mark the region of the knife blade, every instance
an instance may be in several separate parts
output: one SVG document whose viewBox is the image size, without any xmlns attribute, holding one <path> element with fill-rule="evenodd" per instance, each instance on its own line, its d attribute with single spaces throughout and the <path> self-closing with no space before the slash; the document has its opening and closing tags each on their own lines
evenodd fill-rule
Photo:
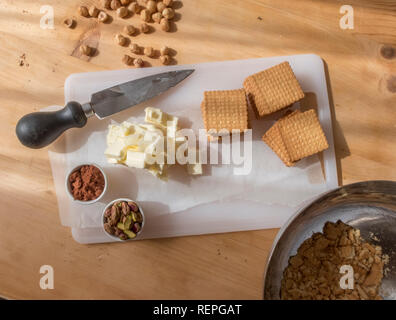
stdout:
<svg viewBox="0 0 396 320">
<path fill-rule="evenodd" d="M 182 70 L 178 71 L 172 71 L 154 75 L 121 84 L 113 87 L 96 93 L 92 95 L 90 104 L 94 113 L 101 119 L 126 109 L 130 107 L 141 103 L 159 95 L 171 88 L 175 86 L 189 76 L 194 70 Z"/>
<path fill-rule="evenodd" d="M 66 130 L 72 128 L 81 128 L 85 126 L 89 117 L 95 115 L 100 119 L 104 118 L 146 101 L 163 93 L 169 89 L 175 86 L 194 72 L 194 70 L 184 70 L 172 71 L 154 75 L 120 84 L 93 94 L 91 97 L 91 101 L 82 105 L 75 101 L 70 102 L 61 110 L 54 112 L 37 112 L 26 115 L 19 120 L 16 127 L 16 134 L 21 143 L 29 148 L 38 149 L 47 146 L 59 137 Z"/>
</svg>

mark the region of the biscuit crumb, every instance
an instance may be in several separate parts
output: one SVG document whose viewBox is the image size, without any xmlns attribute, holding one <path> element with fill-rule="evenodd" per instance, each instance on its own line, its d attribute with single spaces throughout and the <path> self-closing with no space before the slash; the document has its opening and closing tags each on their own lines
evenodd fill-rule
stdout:
<svg viewBox="0 0 396 320">
<path fill-rule="evenodd" d="M 281 299 L 286 300 L 380 300 L 379 290 L 384 272 L 384 265 L 389 259 L 382 255 L 382 248 L 365 242 L 360 236 L 360 231 L 340 221 L 336 223 L 328 222 L 324 225 L 323 233 L 316 233 L 302 243 L 298 249 L 297 254 L 289 259 L 289 263 L 283 274 L 281 286 Z M 354 284 L 353 289 L 342 289 L 340 285 L 340 278 L 344 275 L 339 272 L 342 265 L 350 265 L 354 273 Z"/>
<path fill-rule="evenodd" d="M 374 241 L 379 242 L 380 240 L 378 238 L 373 232 L 369 232 L 369 236 L 371 240 L 372 239 Z"/>
</svg>

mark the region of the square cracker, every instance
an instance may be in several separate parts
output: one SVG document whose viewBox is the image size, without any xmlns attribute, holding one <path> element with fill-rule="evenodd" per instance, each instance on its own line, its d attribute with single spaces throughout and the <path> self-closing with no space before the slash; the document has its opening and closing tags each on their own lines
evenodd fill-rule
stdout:
<svg viewBox="0 0 396 320">
<path fill-rule="evenodd" d="M 290 116 L 279 122 L 279 129 L 285 146 L 292 162 L 297 161 L 303 158 L 320 152 L 328 148 L 328 143 L 318 119 L 315 110 L 311 110 L 301 113 L 297 113 Z"/>
<path fill-rule="evenodd" d="M 293 166 L 294 164 L 291 160 L 286 148 L 283 142 L 281 134 L 279 129 L 279 125 L 277 123 L 271 127 L 264 135 L 262 138 L 265 143 L 270 147 L 287 166 Z"/>
<path fill-rule="evenodd" d="M 303 158 L 324 150 L 328 148 L 328 144 L 314 109 L 303 113 L 298 110 L 287 114 L 275 123 L 264 135 L 262 139 L 279 157 L 287 166 L 293 166 L 295 162 Z"/>
<path fill-rule="evenodd" d="M 285 115 L 278 121 L 266 132 L 262 138 L 265 143 L 270 147 L 287 166 L 292 166 L 295 164 L 291 159 L 281 135 L 279 124 L 281 121 L 290 117 L 299 112 L 298 110 L 289 113 Z"/>
<path fill-rule="evenodd" d="M 244 89 L 240 89 L 236 90 L 212 91 L 206 91 L 204 94 L 204 100 L 201 105 L 202 115 L 205 127 L 208 131 L 213 130 L 219 131 L 225 129 L 230 132 L 234 129 L 238 129 L 244 132 L 248 127 L 248 113 L 246 96 Z"/>
<path fill-rule="evenodd" d="M 255 109 L 256 113 L 260 117 L 267 115 L 282 109 L 304 98 L 304 94 L 295 76 L 293 71 L 288 62 L 284 62 L 280 64 L 268 69 L 252 75 L 246 78 L 244 82 L 244 87 L 250 101 Z"/>
</svg>

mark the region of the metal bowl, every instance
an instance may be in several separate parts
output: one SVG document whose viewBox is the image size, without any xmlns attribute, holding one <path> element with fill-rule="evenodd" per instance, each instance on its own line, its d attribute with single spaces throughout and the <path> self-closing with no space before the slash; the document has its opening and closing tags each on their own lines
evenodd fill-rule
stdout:
<svg viewBox="0 0 396 320">
<path fill-rule="evenodd" d="M 325 222 L 330 221 L 334 222 L 340 220 L 360 230 L 362 238 L 369 242 L 382 247 L 383 253 L 389 255 L 390 259 L 387 266 L 388 270 L 385 275 L 379 292 L 383 298 L 389 300 L 396 299 L 396 182 L 388 181 L 369 181 L 348 185 L 329 192 L 319 197 L 312 203 L 292 216 L 289 220 L 280 230 L 270 252 L 264 278 L 264 299 L 275 300 L 280 299 L 280 291 L 283 272 L 288 264 L 289 257 L 295 255 L 302 242 L 316 232 L 321 232 Z"/>
</svg>

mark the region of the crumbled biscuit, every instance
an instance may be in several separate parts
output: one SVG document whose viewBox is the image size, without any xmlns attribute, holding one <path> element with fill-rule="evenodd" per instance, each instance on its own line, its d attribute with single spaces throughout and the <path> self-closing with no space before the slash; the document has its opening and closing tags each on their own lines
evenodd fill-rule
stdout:
<svg viewBox="0 0 396 320">
<path fill-rule="evenodd" d="M 359 230 L 354 229 L 339 220 L 337 223 L 327 222 L 323 229 L 323 233 L 316 233 L 302 243 L 298 249 L 297 254 L 289 259 L 289 263 L 283 274 L 281 285 L 281 299 L 292 300 L 308 299 L 321 300 L 333 300 L 382 299 L 378 292 L 382 280 L 385 261 L 380 247 L 375 247 L 361 239 Z M 342 275 L 339 268 L 343 265 L 350 265 L 354 272 L 354 289 L 342 289 L 339 282 Z"/>
</svg>

